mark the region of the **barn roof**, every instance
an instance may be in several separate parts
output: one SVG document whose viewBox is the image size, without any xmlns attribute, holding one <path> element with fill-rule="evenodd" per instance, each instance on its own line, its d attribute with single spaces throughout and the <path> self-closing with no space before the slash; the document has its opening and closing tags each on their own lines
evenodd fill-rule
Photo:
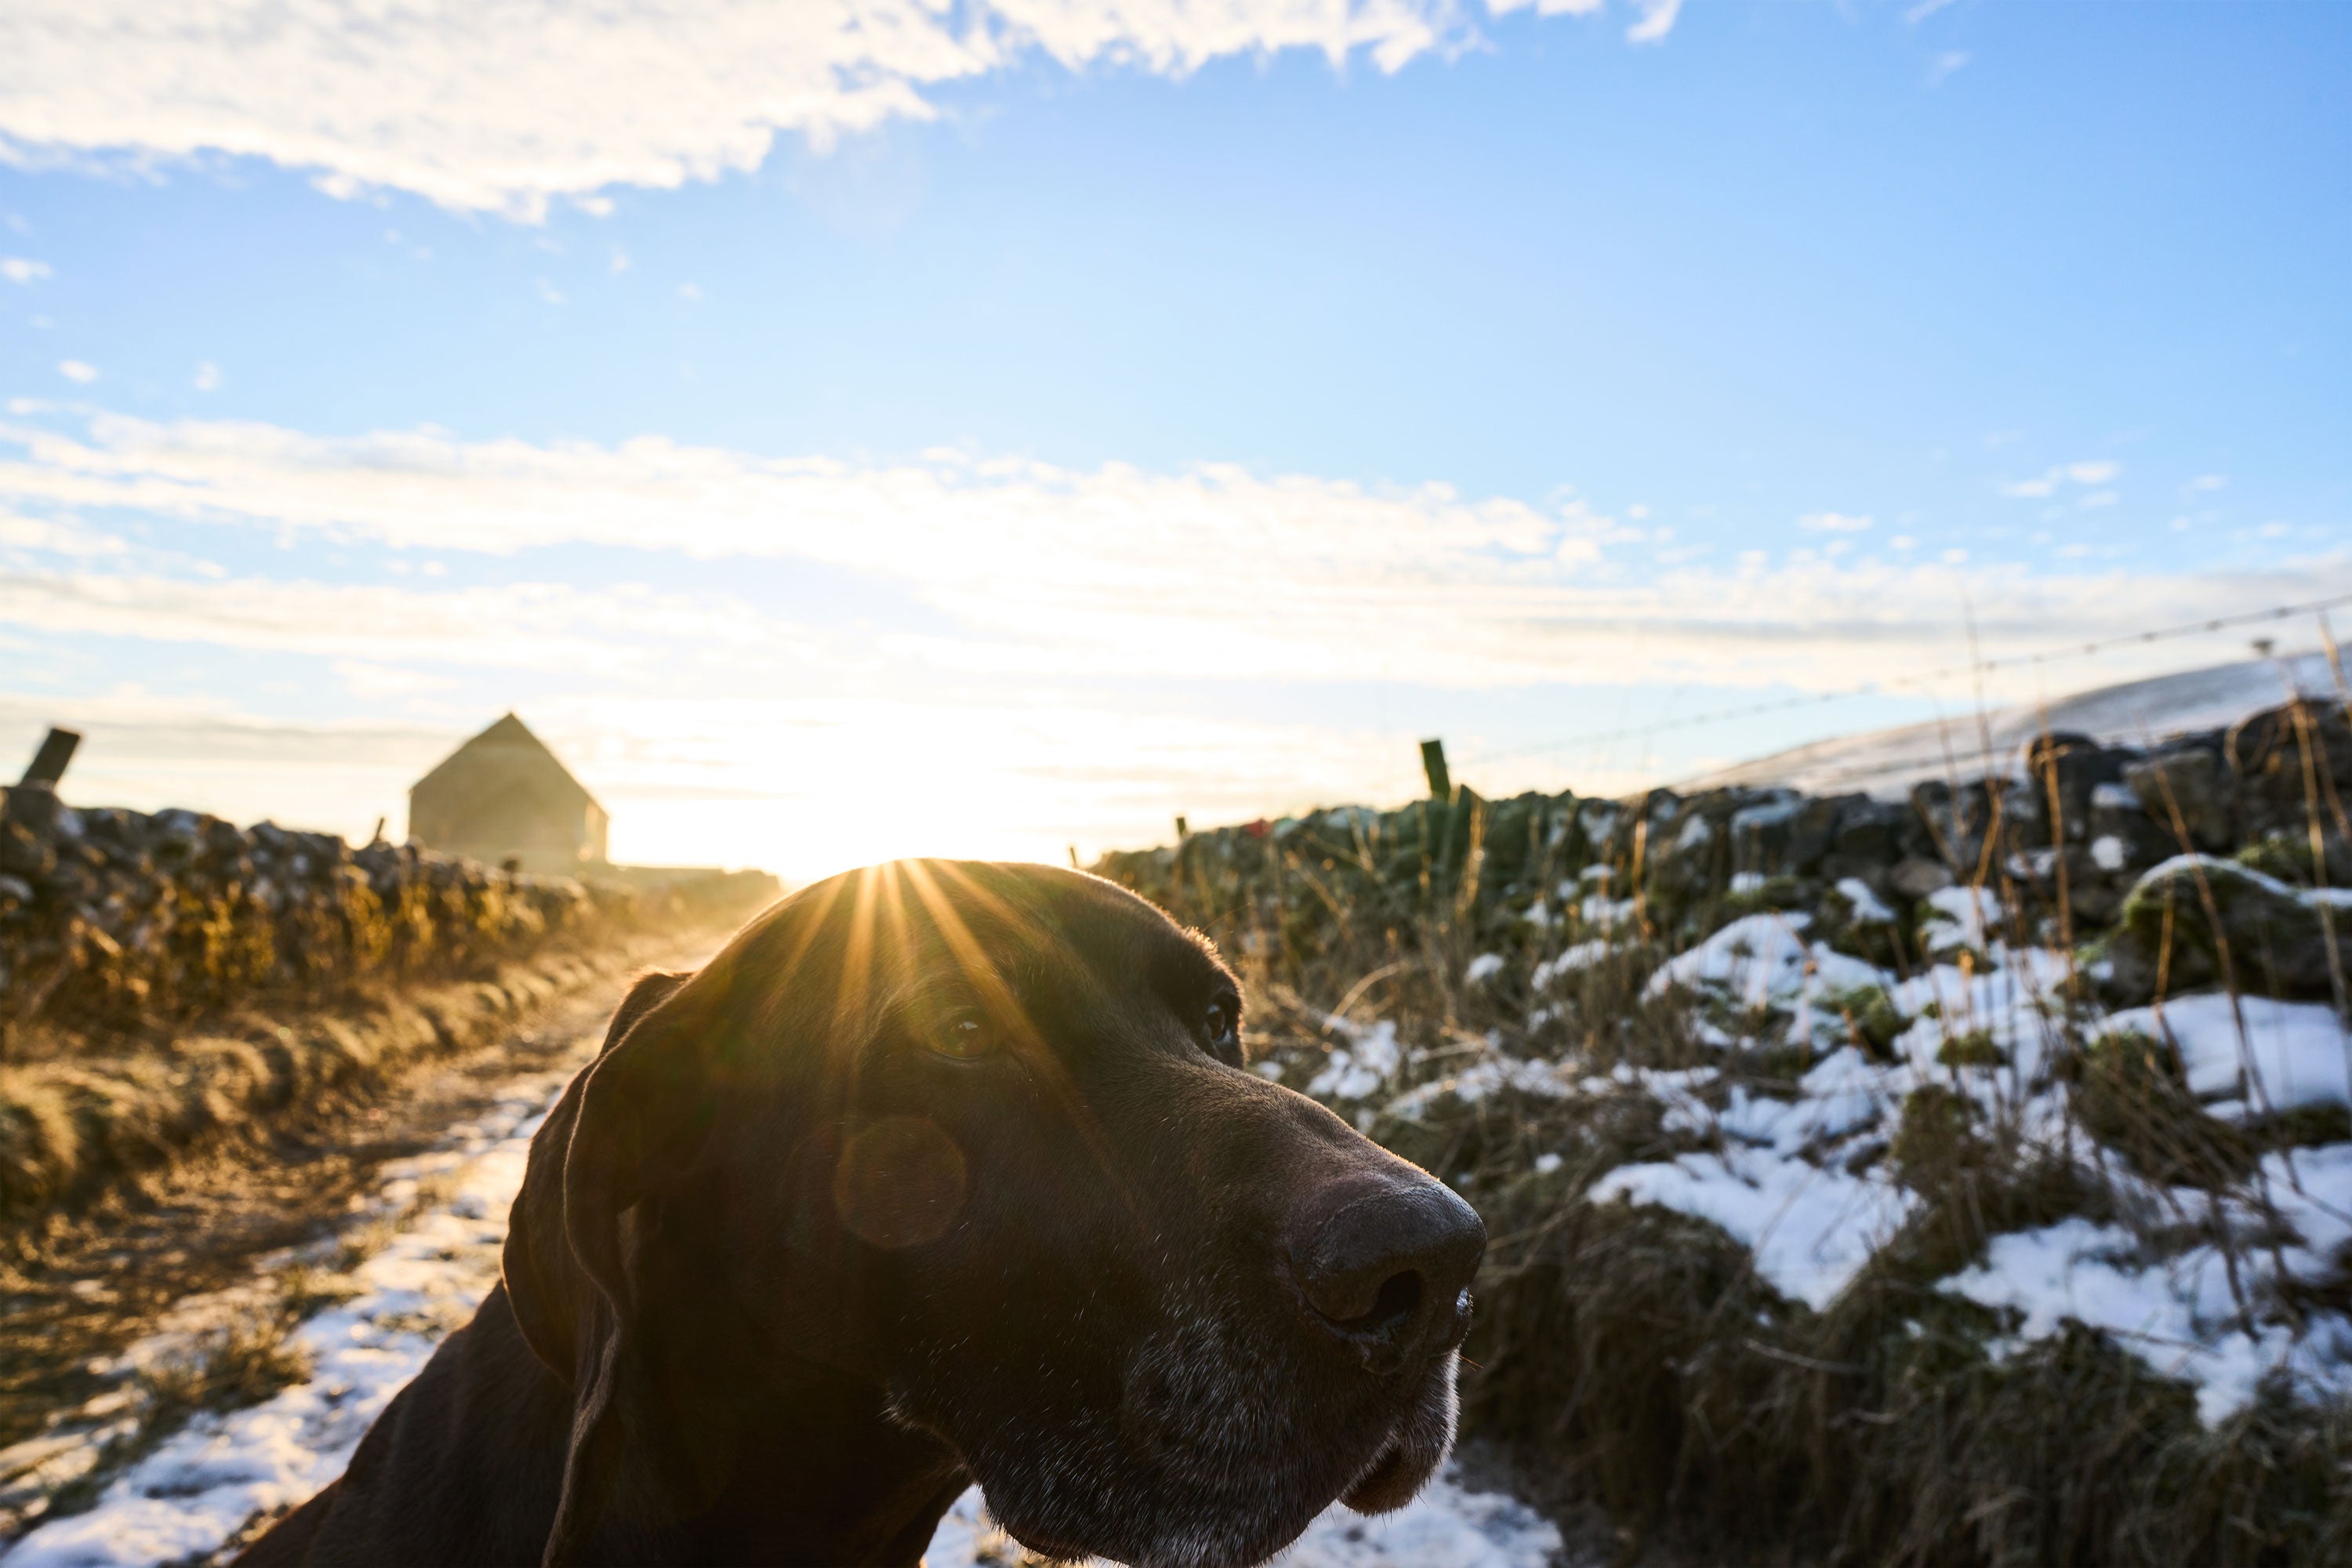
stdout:
<svg viewBox="0 0 2352 1568">
<path fill-rule="evenodd" d="M 538 784 L 564 785 L 601 811 L 601 805 L 511 710 L 465 742 L 411 786 L 411 795 L 463 786 L 463 781 L 481 765 L 493 765 L 505 773 L 520 764 L 539 776 Z"/>
</svg>

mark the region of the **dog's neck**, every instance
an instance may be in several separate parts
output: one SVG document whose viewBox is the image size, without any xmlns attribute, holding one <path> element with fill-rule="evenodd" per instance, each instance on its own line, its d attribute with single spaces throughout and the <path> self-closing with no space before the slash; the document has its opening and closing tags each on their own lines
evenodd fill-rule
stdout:
<svg viewBox="0 0 2352 1568">
<path fill-rule="evenodd" d="M 917 1564 L 942 1514 L 970 1480 L 957 1452 L 944 1441 L 891 1418 L 880 1384 L 762 1343 L 740 1324 L 723 1325 L 706 1298 L 672 1325 L 657 1307 L 641 1322 L 644 1363 L 632 1405 L 630 1440 L 646 1462 L 639 1474 L 659 1479 L 656 1493 L 623 1509 L 613 1523 L 636 1543 L 627 1556 L 667 1537 L 688 1557 L 699 1561 Z M 650 1540 L 631 1528 L 630 1513 L 650 1530 Z"/>
</svg>

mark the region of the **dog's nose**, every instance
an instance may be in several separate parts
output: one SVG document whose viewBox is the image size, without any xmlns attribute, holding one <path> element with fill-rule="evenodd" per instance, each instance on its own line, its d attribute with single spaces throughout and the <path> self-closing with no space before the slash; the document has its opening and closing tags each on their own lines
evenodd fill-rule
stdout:
<svg viewBox="0 0 2352 1568">
<path fill-rule="evenodd" d="M 1467 1324 L 1466 1292 L 1486 1247 L 1486 1228 L 1474 1209 L 1452 1190 L 1433 1180 L 1357 1197 L 1331 1215 L 1293 1255 L 1293 1269 L 1315 1325 L 1354 1347 L 1375 1373 L 1393 1372 L 1438 1336 L 1456 1344 Z"/>
</svg>

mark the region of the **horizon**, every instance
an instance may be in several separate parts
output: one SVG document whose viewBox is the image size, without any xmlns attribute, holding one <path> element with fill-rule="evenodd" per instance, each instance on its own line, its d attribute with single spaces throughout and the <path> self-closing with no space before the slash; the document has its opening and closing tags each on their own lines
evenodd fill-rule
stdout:
<svg viewBox="0 0 2352 1568">
<path fill-rule="evenodd" d="M 617 7 L 559 30 L 426 8 L 362 36 L 248 8 L 254 31 L 119 4 L 37 0 L 0 19 L 0 737 L 26 757 L 50 722 L 87 734 L 65 793 L 363 835 L 428 766 L 503 711 L 516 710 L 611 810 L 617 862 L 759 864 L 797 881 L 862 861 L 931 853 L 1061 861 L 1205 825 L 1422 794 L 1416 742 L 1434 734 L 1477 789 L 1618 793 L 1842 734 L 2244 658 L 2260 626 L 2114 651 L 2073 671 L 1972 665 L 2352 593 L 2352 109 L 2334 89 L 2352 51 L 2344 7 L 1450 4 L 1415 0 L 1319 9 L 845 5 L 841 16 Z M 1751 708 L 1738 719 L 1622 737 L 1658 722 Z"/>
</svg>

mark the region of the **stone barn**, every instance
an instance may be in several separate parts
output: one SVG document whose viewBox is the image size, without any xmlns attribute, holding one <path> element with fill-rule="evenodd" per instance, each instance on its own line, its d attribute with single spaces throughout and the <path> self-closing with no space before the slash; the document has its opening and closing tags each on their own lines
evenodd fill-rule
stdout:
<svg viewBox="0 0 2352 1568">
<path fill-rule="evenodd" d="M 511 711 L 459 747 L 411 787 L 409 794 L 409 839 L 424 847 L 471 858 L 494 866 L 513 859 L 526 872 L 578 875 L 606 863 L 608 814 L 540 740 Z"/>
</svg>

